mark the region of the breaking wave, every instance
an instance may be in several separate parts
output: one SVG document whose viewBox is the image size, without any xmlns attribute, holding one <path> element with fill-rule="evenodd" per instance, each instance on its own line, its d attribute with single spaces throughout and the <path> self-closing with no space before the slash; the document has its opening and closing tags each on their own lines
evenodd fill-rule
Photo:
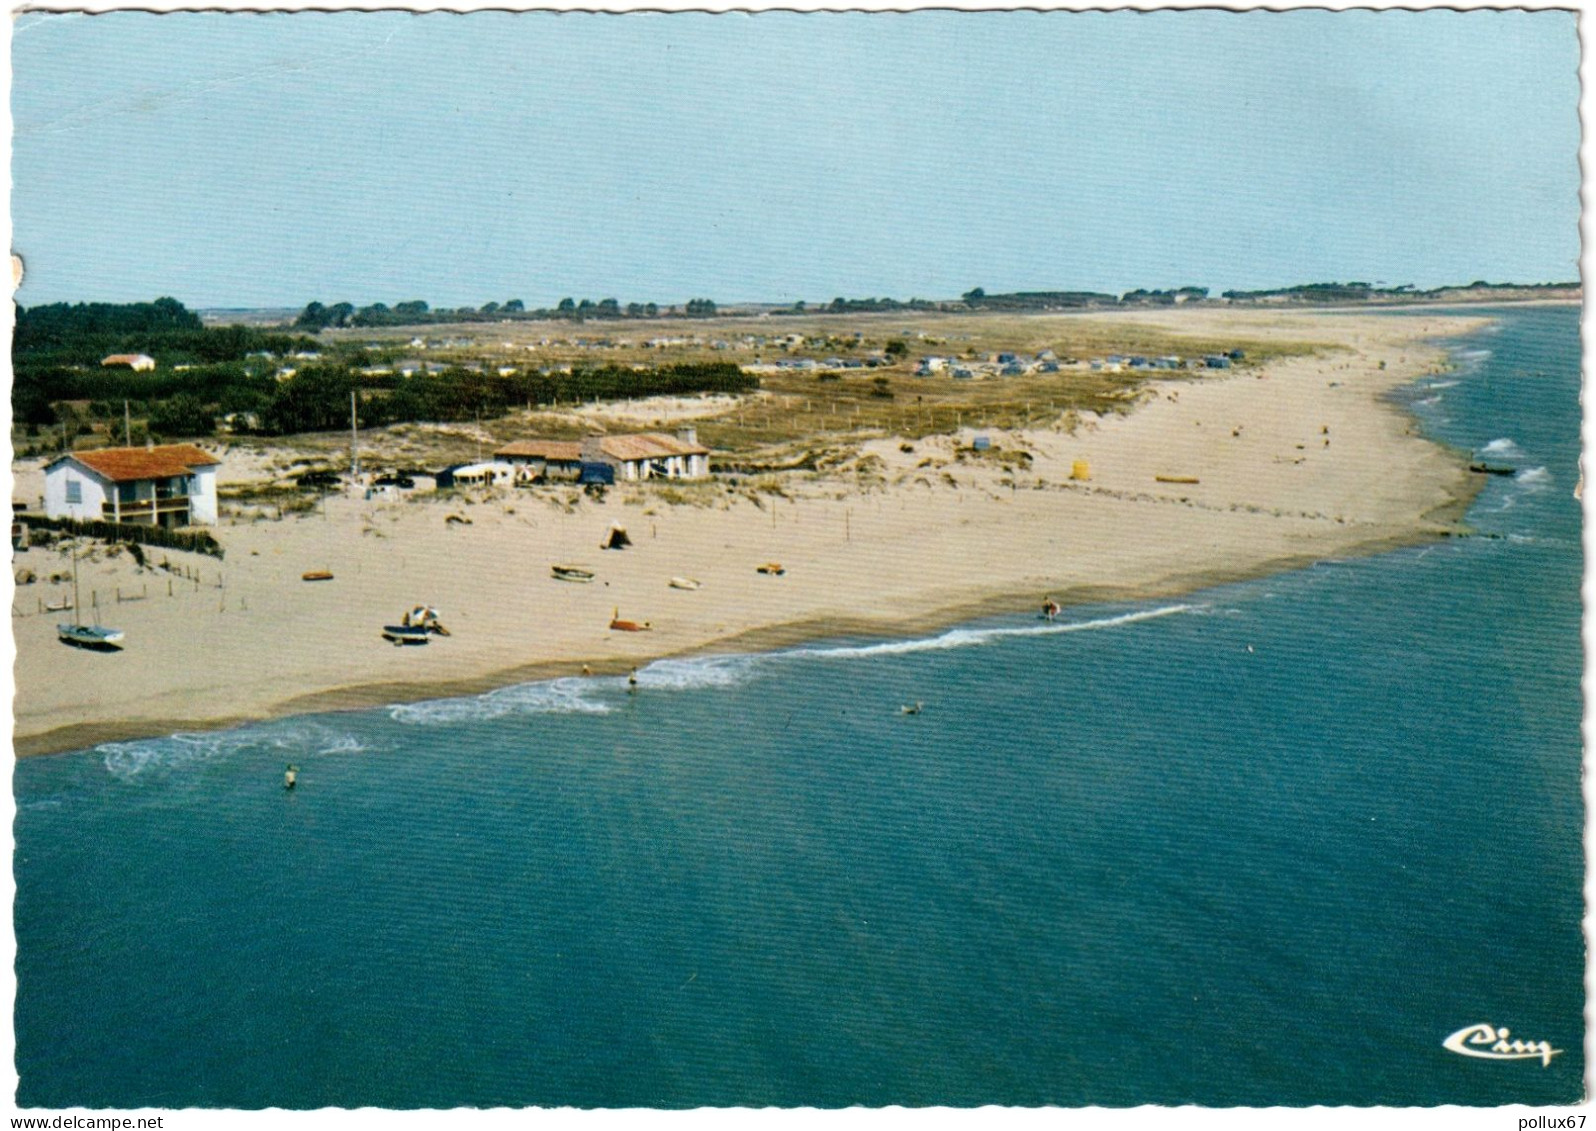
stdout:
<svg viewBox="0 0 1596 1131">
<path fill-rule="evenodd" d="M 511 715 L 563 714 L 576 713 L 602 714 L 610 710 L 609 705 L 587 696 L 599 681 L 574 677 L 568 677 L 551 681 L 521 684 L 499 689 L 472 697 L 432 700 L 390 706 L 388 710 L 391 720 L 410 725 L 441 725 L 454 723 L 484 721 Z"/>
<path fill-rule="evenodd" d="M 175 734 L 159 738 L 105 743 L 93 748 L 101 756 L 106 770 L 116 777 L 129 779 L 150 770 L 170 770 L 240 754 L 265 753 L 295 757 L 363 752 L 366 748 L 356 736 L 336 729 L 318 721 L 300 719 L 222 731 Z"/>
<path fill-rule="evenodd" d="M 643 689 L 682 690 L 738 686 L 755 674 L 756 666 L 763 657 L 756 655 L 722 655 L 690 659 L 666 659 L 653 662 L 638 671 L 638 683 Z"/>
<path fill-rule="evenodd" d="M 813 659 L 846 659 L 908 654 L 982 645 L 1004 638 L 1044 636 L 1111 628 L 1177 614 L 1203 611 L 1207 606 L 1175 605 L 1089 621 L 1060 623 L 1051 622 L 1030 626 L 1010 626 L 975 629 L 969 628 L 954 629 L 935 637 L 866 645 L 798 649 L 786 654 L 792 658 Z"/>
<path fill-rule="evenodd" d="M 1480 451 L 1484 454 L 1515 458 L 1523 455 L 1522 451 L 1511 438 L 1498 438 L 1487 443 Z"/>
</svg>

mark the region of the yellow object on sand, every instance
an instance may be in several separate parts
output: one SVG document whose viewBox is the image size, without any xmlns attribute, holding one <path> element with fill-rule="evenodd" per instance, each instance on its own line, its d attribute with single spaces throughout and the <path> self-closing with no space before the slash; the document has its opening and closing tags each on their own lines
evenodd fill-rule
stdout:
<svg viewBox="0 0 1596 1131">
<path fill-rule="evenodd" d="M 1073 461 L 1070 479 L 1080 481 L 1086 481 L 1090 480 L 1090 469 L 1088 460 L 1081 459 Z"/>
</svg>

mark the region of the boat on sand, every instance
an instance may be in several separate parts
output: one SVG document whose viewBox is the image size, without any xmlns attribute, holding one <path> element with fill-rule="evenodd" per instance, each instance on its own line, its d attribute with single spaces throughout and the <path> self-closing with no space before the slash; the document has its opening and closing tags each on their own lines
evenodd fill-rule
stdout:
<svg viewBox="0 0 1596 1131">
<path fill-rule="evenodd" d="M 441 623 L 437 610 L 430 606 L 418 605 L 405 613 L 399 625 L 384 625 L 381 636 L 397 645 L 426 645 L 432 635 L 449 636 L 449 630 Z"/>
<path fill-rule="evenodd" d="M 651 630 L 650 622 L 644 622 L 640 623 L 619 618 L 618 607 L 614 611 L 609 627 L 612 631 L 639 632 Z"/>
<path fill-rule="evenodd" d="M 121 649 L 125 634 L 122 630 L 98 626 L 58 623 L 58 637 L 62 642 L 73 646 L 95 650 L 113 651 Z"/>
<path fill-rule="evenodd" d="M 431 634 L 425 627 L 411 625 L 385 625 L 382 630 L 382 637 L 397 645 L 425 645 L 429 642 Z"/>
<path fill-rule="evenodd" d="M 77 552 L 75 543 L 72 552 L 72 568 L 73 590 L 71 605 L 74 615 L 73 623 L 57 623 L 58 639 L 63 643 L 71 646 L 101 651 L 120 651 L 125 634 L 122 630 L 94 625 L 83 625 L 79 609 Z"/>
</svg>

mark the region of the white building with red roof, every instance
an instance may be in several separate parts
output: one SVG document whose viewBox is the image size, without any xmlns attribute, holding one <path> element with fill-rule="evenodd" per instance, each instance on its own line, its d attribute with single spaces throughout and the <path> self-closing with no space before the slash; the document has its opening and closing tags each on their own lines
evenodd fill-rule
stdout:
<svg viewBox="0 0 1596 1131">
<path fill-rule="evenodd" d="M 172 526 L 211 524 L 217 523 L 216 470 L 221 461 L 196 445 L 177 445 L 101 449 L 64 454 L 47 465 L 45 475 L 45 511 L 48 517 Z"/>
</svg>

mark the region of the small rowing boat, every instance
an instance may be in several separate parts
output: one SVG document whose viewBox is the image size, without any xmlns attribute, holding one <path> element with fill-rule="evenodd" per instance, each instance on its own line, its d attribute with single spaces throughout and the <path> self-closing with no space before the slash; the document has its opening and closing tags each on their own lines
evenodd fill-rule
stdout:
<svg viewBox="0 0 1596 1131">
<path fill-rule="evenodd" d="M 381 632 L 382 637 L 398 646 L 403 645 L 424 645 L 428 643 L 431 634 L 427 628 L 419 625 L 386 625 Z"/>
<path fill-rule="evenodd" d="M 767 575 L 776 576 L 784 575 L 785 569 L 780 563 L 774 562 L 767 562 L 756 567 L 756 572 Z"/>
<path fill-rule="evenodd" d="M 578 566 L 556 565 L 551 568 L 552 577 L 557 580 L 576 583 L 591 583 L 596 575 L 592 571 Z"/>
<path fill-rule="evenodd" d="M 618 615 L 618 607 L 613 612 L 609 628 L 614 631 L 635 632 L 648 631 L 652 629 L 649 621 L 640 623 L 633 621 L 620 619 Z"/>
<path fill-rule="evenodd" d="M 332 572 L 325 570 L 315 570 L 302 573 L 302 580 L 306 582 L 317 582 L 334 580 L 334 576 Z"/>
<path fill-rule="evenodd" d="M 112 651 L 121 649 L 125 634 L 119 629 L 88 625 L 62 623 L 57 626 L 59 639 L 64 643 L 77 647 L 95 650 Z"/>
<path fill-rule="evenodd" d="M 672 577 L 669 581 L 669 586 L 676 589 L 685 590 L 696 590 L 701 587 L 701 583 L 696 579 L 681 577 Z"/>
</svg>

